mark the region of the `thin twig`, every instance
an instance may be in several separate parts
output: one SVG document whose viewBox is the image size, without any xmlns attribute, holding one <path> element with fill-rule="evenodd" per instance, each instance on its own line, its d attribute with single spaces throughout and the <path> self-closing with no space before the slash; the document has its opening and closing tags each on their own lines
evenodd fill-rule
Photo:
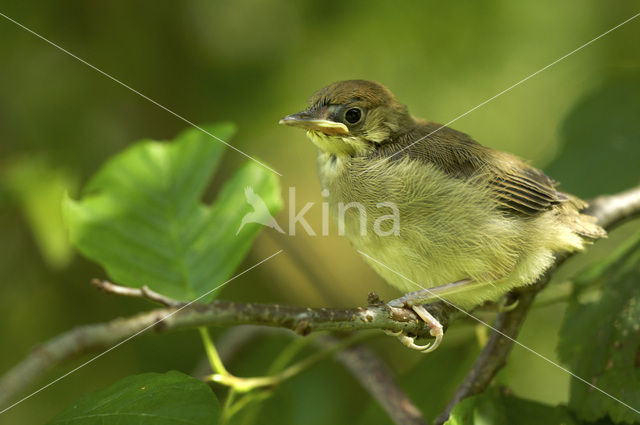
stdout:
<svg viewBox="0 0 640 425">
<path fill-rule="evenodd" d="M 227 374 L 222 374 L 216 373 L 206 376 L 204 380 L 218 383 L 232 387 L 236 392 L 245 393 L 259 388 L 270 387 L 274 387 L 300 373 L 332 354 L 340 351 L 362 339 L 362 333 L 360 334 L 352 334 L 351 337 L 340 340 L 334 338 L 330 340 L 325 339 L 326 342 L 330 342 L 327 347 L 326 343 L 322 349 L 315 353 L 292 365 L 288 366 L 272 375 L 253 377 L 240 377 Z"/>
<path fill-rule="evenodd" d="M 394 375 L 384 361 L 370 348 L 358 344 L 335 353 L 334 358 L 346 368 L 372 397 L 389 415 L 392 421 L 397 425 L 427 425 L 421 413 L 397 382 Z M 231 356 L 229 350 L 233 353 L 237 353 L 241 345 L 248 344 L 257 337 L 256 333 L 264 334 L 266 332 L 270 334 L 276 333 L 280 329 L 249 327 L 234 327 L 225 332 L 226 337 L 218 341 L 221 355 L 228 360 Z M 297 342 L 308 342 L 322 350 L 326 350 L 326 346 L 335 344 L 338 339 L 329 335 L 320 335 L 311 341 L 306 339 Z M 268 372 L 273 373 L 285 369 L 283 367 Z M 297 345 L 294 352 L 298 352 L 301 345 Z M 284 355 L 290 361 L 291 353 Z M 274 364 L 278 363 L 277 359 Z"/>
<path fill-rule="evenodd" d="M 118 285 L 105 280 L 93 279 L 91 282 L 92 285 L 106 293 L 114 294 L 124 296 L 144 299 L 169 307 L 180 307 L 186 304 L 186 303 L 167 297 L 152 290 L 146 285 L 139 288 L 135 288 Z"/>
<path fill-rule="evenodd" d="M 55 366 L 88 353 L 104 350 L 149 327 L 155 331 L 167 331 L 196 328 L 200 326 L 219 326 L 223 327 L 244 324 L 253 324 L 286 328 L 303 335 L 318 331 L 342 331 L 379 329 L 395 332 L 400 331 L 421 336 L 429 336 L 429 329 L 410 309 L 392 308 L 383 303 L 350 309 L 307 308 L 265 304 L 248 304 L 225 301 L 215 301 L 209 304 L 193 304 L 170 316 L 175 311 L 175 307 L 154 310 L 126 318 L 120 318 L 109 322 L 80 326 L 63 333 L 36 347 L 20 362 L 0 377 L 0 406 L 8 403 L 14 396 L 23 391 L 35 380 Z M 100 288 L 114 294 L 149 299 L 139 290 L 128 291 L 116 284 L 101 282 Z M 448 316 L 436 305 L 429 310 L 444 323 L 448 323 Z M 159 298 L 152 296 L 156 303 Z M 172 303 L 176 300 L 163 300 Z"/>
</svg>

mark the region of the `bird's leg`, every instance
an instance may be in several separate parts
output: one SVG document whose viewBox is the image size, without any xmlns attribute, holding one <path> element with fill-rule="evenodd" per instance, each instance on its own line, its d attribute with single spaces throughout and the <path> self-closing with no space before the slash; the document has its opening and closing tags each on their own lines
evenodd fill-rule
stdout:
<svg viewBox="0 0 640 425">
<path fill-rule="evenodd" d="M 471 279 L 464 279 L 455 282 L 430 288 L 408 293 L 402 297 L 392 300 L 388 304 L 393 307 L 404 307 L 411 308 L 416 305 L 419 305 L 439 300 L 446 296 L 465 291 L 470 289 L 479 283 Z"/>
<path fill-rule="evenodd" d="M 433 351 L 438 347 L 443 337 L 443 328 L 439 321 L 432 315 L 427 310 L 423 305 L 428 302 L 436 300 L 452 294 L 468 290 L 479 284 L 471 279 L 464 279 L 459 281 L 406 294 L 402 297 L 391 301 L 387 304 L 392 307 L 403 308 L 401 307 L 411 308 L 430 328 L 430 334 L 435 337 L 435 341 L 429 344 L 423 345 L 416 345 L 415 338 L 402 333 L 390 333 L 397 337 L 407 347 L 426 353 Z"/>
</svg>

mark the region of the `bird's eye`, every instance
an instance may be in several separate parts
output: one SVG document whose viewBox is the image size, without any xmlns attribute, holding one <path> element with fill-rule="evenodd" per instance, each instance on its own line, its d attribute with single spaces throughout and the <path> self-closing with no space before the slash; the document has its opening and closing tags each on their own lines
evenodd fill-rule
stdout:
<svg viewBox="0 0 640 425">
<path fill-rule="evenodd" d="M 356 124 L 361 119 L 362 113 L 361 109 L 357 108 L 349 108 L 345 113 L 345 119 L 348 123 L 352 124 Z"/>
</svg>

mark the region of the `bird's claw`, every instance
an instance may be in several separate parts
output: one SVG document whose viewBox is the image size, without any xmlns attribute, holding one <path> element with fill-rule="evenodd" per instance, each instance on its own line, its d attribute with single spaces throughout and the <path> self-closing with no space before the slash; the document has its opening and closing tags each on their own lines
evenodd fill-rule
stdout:
<svg viewBox="0 0 640 425">
<path fill-rule="evenodd" d="M 423 353 L 428 353 L 434 351 L 440 344 L 443 338 L 443 328 L 439 321 L 428 312 L 424 306 L 420 305 L 416 305 L 410 307 L 419 317 L 427 323 L 430 328 L 430 333 L 435 339 L 434 341 L 424 345 L 415 344 L 416 337 L 407 335 L 400 331 L 396 332 L 386 331 L 387 334 L 397 337 L 403 345 Z"/>
<path fill-rule="evenodd" d="M 418 351 L 422 353 L 428 353 L 433 351 L 439 346 L 443 336 L 436 337 L 435 341 L 428 343 L 424 345 L 420 345 L 415 343 L 415 337 L 406 335 L 402 334 L 397 336 L 400 342 L 407 347 Z"/>
<path fill-rule="evenodd" d="M 505 298 L 499 306 L 498 309 L 499 312 L 509 312 L 513 310 L 517 307 L 519 303 L 519 299 L 517 299 L 508 304 L 508 298 Z"/>
</svg>

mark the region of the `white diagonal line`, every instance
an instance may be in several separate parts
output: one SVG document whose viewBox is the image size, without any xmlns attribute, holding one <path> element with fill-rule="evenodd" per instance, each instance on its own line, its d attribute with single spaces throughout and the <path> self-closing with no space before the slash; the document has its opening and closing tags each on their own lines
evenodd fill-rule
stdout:
<svg viewBox="0 0 640 425">
<path fill-rule="evenodd" d="M 387 160 L 402 152 L 446 127 L 481 107 L 497 98 L 530 79 L 556 64 L 608 34 L 624 25 L 639 16 L 640 16 L 640 13 L 638 13 L 580 46 L 526 77 L 495 95 L 489 98 L 443 125 L 442 125 L 435 130 L 399 150 L 391 155 L 380 160 L 364 170 L 358 175 L 361 175 L 370 170 L 376 167 Z"/>
<path fill-rule="evenodd" d="M 282 177 L 282 174 L 253 157 L 249 155 L 199 126 L 182 116 L 166 107 L 123 82 L 79 57 L 31 29 L 25 26 L 19 22 L 0 12 L 1 16 L 18 26 L 34 35 L 47 43 L 77 60 L 94 70 L 150 102 L 181 120 L 191 126 L 208 135 L 218 141 L 265 168 Z"/>
<path fill-rule="evenodd" d="M 0 415 L 4 413 L 17 405 L 30 398 L 54 384 L 101 357 L 142 333 L 155 326 L 164 320 L 172 316 L 194 303 L 222 287 L 228 283 L 241 276 L 269 260 L 282 252 L 282 249 L 241 272 L 223 283 L 201 295 L 183 306 L 161 318 L 141 330 L 130 336 L 99 354 L 93 357 L 75 368 L 59 377 L 23 398 L 0 411 Z"/>
<path fill-rule="evenodd" d="M 440 300 L 451 306 L 473 319 L 489 328 L 495 332 L 506 338 L 549 363 L 553 365 L 596 390 L 640 415 L 640 411 L 605 391 L 596 386 L 545 356 L 539 353 L 509 336 L 472 314 L 448 301 L 437 294 L 424 287 L 372 257 L 362 251 L 358 250 L 361 254 L 409 282 L 426 291 L 431 295 L 436 297 Z"/>
</svg>

